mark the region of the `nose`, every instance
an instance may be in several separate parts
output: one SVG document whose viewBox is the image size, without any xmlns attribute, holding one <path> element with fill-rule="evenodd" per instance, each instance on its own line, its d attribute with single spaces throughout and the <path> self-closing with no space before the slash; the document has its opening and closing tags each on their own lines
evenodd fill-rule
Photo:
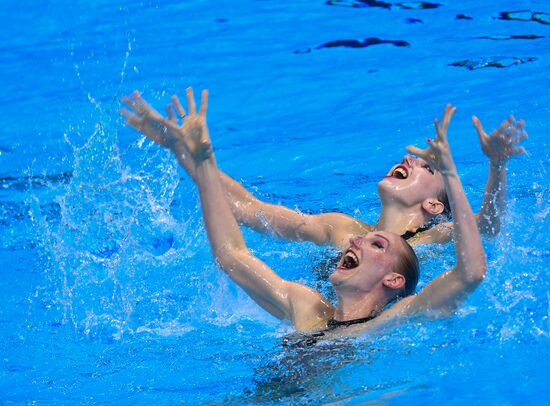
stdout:
<svg viewBox="0 0 550 406">
<path fill-rule="evenodd" d="M 364 237 L 359 235 L 357 235 L 350 238 L 350 244 L 356 247 L 356 248 L 360 248 L 361 245 L 364 240 Z"/>
<path fill-rule="evenodd" d="M 410 167 L 412 167 L 415 159 L 413 156 L 409 155 L 405 155 L 403 161 L 403 163 Z"/>
</svg>

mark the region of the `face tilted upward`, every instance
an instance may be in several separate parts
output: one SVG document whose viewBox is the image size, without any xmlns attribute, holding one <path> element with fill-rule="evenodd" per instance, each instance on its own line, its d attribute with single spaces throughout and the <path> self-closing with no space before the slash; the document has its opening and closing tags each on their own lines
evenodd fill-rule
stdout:
<svg viewBox="0 0 550 406">
<path fill-rule="evenodd" d="M 335 271 L 330 276 L 330 280 L 337 291 L 351 290 L 364 291 L 370 291 L 374 286 L 380 282 L 385 275 L 392 272 L 396 265 L 396 262 L 403 249 L 402 243 L 399 236 L 393 233 L 382 231 L 371 232 L 364 236 L 356 236 L 350 239 L 350 247 L 344 253 Z"/>
<path fill-rule="evenodd" d="M 443 180 L 439 172 L 431 168 L 429 164 L 421 158 L 415 157 L 410 155 L 406 155 L 400 164 L 393 166 L 384 178 L 378 183 L 378 191 L 383 203 L 388 202 L 397 202 L 405 206 L 411 207 L 423 202 L 425 199 L 437 197 L 439 193 L 444 187 Z"/>
</svg>

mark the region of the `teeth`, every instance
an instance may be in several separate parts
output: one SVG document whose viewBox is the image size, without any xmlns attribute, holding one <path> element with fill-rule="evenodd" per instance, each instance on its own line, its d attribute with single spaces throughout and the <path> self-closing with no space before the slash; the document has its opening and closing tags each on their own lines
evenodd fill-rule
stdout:
<svg viewBox="0 0 550 406">
<path fill-rule="evenodd" d="M 397 177 L 401 179 L 406 179 L 407 177 L 407 173 L 403 168 L 399 167 L 394 170 L 393 175 L 395 177 Z"/>
<path fill-rule="evenodd" d="M 345 255 L 343 259 L 342 266 L 347 269 L 351 269 L 357 267 L 359 263 L 359 261 L 357 257 L 352 251 L 348 251 Z"/>
</svg>

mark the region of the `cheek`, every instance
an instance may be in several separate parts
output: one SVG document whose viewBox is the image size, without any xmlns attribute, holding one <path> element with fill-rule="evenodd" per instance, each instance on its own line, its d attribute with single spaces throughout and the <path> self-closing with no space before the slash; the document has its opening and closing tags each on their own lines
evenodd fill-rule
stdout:
<svg viewBox="0 0 550 406">
<path fill-rule="evenodd" d="M 379 270 L 380 268 L 381 273 L 385 273 L 388 269 L 391 269 L 393 262 L 393 257 L 390 253 L 379 251 L 381 252 L 377 252 L 373 255 L 373 259 L 378 265 Z"/>
<path fill-rule="evenodd" d="M 427 197 L 436 196 L 440 188 L 439 182 L 435 179 L 433 175 L 429 174 L 423 174 L 415 180 L 414 185 L 418 190 L 421 194 Z"/>
</svg>

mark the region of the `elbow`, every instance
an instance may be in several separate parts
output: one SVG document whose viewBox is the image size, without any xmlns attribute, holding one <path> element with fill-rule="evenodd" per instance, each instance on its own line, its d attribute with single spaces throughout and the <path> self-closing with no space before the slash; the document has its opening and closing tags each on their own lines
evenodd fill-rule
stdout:
<svg viewBox="0 0 550 406">
<path fill-rule="evenodd" d="M 480 284 L 484 279 L 486 275 L 486 265 L 484 264 L 482 265 L 480 265 L 478 269 L 476 271 L 473 279 L 475 284 Z"/>
<path fill-rule="evenodd" d="M 463 258 L 457 262 L 457 270 L 461 280 L 465 285 L 474 286 L 474 287 L 481 283 L 486 275 L 487 267 L 486 256 L 481 248 L 474 256 L 472 252 L 471 257 L 465 260 Z"/>
<path fill-rule="evenodd" d="M 468 285 L 475 286 L 479 285 L 483 280 L 484 279 L 486 274 L 487 266 L 485 261 L 484 261 L 472 267 L 472 271 L 467 274 L 466 281 L 465 281 Z"/>
</svg>

